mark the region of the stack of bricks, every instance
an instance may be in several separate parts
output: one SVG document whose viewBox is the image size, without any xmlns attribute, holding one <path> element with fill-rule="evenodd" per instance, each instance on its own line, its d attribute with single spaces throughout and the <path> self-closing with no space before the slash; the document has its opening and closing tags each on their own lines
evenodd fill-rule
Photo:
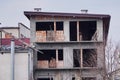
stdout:
<svg viewBox="0 0 120 80">
<path fill-rule="evenodd" d="M 49 68 L 56 68 L 56 60 L 53 58 L 52 57 L 49 63 Z"/>
<path fill-rule="evenodd" d="M 40 68 L 48 68 L 49 67 L 48 64 L 49 66 L 48 60 L 40 60 L 42 61 L 37 61 L 37 67 Z"/>
<path fill-rule="evenodd" d="M 5 38 L 12 38 L 12 34 L 10 33 L 6 33 L 5 36 Z"/>
<path fill-rule="evenodd" d="M 47 41 L 54 41 L 55 39 L 55 32 L 53 31 L 47 31 Z"/>
<path fill-rule="evenodd" d="M 57 62 L 57 68 L 63 68 L 64 62 L 63 64 L 63 60 L 61 60 Z"/>
<path fill-rule="evenodd" d="M 56 31 L 56 39 L 54 40 L 59 41 L 64 41 L 64 32 L 62 31 Z"/>
<path fill-rule="evenodd" d="M 46 42 L 46 31 L 36 31 L 36 41 L 39 42 Z"/>
</svg>

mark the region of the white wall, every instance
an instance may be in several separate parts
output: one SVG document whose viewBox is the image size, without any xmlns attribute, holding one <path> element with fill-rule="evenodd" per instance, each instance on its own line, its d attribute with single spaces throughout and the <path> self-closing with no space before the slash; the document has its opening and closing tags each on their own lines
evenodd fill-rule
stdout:
<svg viewBox="0 0 120 80">
<path fill-rule="evenodd" d="M 13 33 L 11 34 L 17 38 L 19 37 L 19 33 L 18 29 L 2 29 L 5 31 L 9 33 Z M 6 33 L 2 32 L 2 38 L 5 38 L 5 34 Z"/>
<path fill-rule="evenodd" d="M 15 56 L 15 80 L 28 80 L 28 54 L 26 53 L 16 53 Z M 11 58 L 10 53 L 5 53 L 3 54 L 4 55 L 0 54 L 0 80 L 10 80 L 11 78 L 11 61 L 10 56 Z"/>
<path fill-rule="evenodd" d="M 24 37 L 29 38 L 30 38 L 30 29 L 26 27 L 26 26 L 21 23 L 19 23 L 18 26 L 20 30 L 20 38 L 22 38 L 21 33 Z"/>
</svg>

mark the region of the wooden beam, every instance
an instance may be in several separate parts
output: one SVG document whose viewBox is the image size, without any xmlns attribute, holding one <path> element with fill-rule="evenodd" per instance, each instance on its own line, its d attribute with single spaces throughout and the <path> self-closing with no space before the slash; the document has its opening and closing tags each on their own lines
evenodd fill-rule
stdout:
<svg viewBox="0 0 120 80">
<path fill-rule="evenodd" d="M 81 62 L 80 60 L 81 65 L 81 69 L 83 66 L 83 49 L 80 49 L 80 58 Z"/>
<path fill-rule="evenodd" d="M 56 32 L 56 21 L 54 21 L 54 32 Z"/>
<path fill-rule="evenodd" d="M 56 66 L 57 68 L 58 60 L 58 49 L 56 49 Z"/>
</svg>

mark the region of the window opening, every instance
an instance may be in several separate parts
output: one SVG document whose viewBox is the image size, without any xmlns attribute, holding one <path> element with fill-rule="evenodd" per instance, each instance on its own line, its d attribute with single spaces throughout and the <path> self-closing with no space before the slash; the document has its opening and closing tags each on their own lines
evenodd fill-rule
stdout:
<svg viewBox="0 0 120 80">
<path fill-rule="evenodd" d="M 83 67 L 97 67 L 97 53 L 96 49 L 83 49 Z"/>
<path fill-rule="evenodd" d="M 57 49 L 59 50 L 56 49 L 52 50 L 39 50 L 41 51 L 45 54 L 42 54 L 38 52 L 37 55 L 38 64 L 38 68 L 50 68 L 63 67 L 63 49 Z"/>
<path fill-rule="evenodd" d="M 92 39 L 96 32 L 96 21 L 80 21 L 79 24 L 79 28 L 80 26 L 79 31 L 79 32 L 82 36 L 82 40 L 92 40 Z"/>
<path fill-rule="evenodd" d="M 56 22 L 56 30 L 63 30 L 63 22 Z"/>
<path fill-rule="evenodd" d="M 63 27 L 63 23 L 61 20 L 60 22 L 56 22 L 56 26 L 54 23 L 55 22 L 36 22 L 36 41 L 39 42 L 53 41 L 63 41 L 64 39 L 64 34 Z"/>
<path fill-rule="evenodd" d="M 45 31 L 50 30 L 54 30 L 54 22 L 36 22 L 36 31 Z"/>
<path fill-rule="evenodd" d="M 80 67 L 81 63 L 81 58 L 80 53 L 80 49 L 74 49 L 73 52 L 73 58 L 74 62 L 73 60 L 74 67 Z"/>
<path fill-rule="evenodd" d="M 70 24 L 70 41 L 77 41 L 77 22 L 75 21 L 71 21 Z"/>
</svg>

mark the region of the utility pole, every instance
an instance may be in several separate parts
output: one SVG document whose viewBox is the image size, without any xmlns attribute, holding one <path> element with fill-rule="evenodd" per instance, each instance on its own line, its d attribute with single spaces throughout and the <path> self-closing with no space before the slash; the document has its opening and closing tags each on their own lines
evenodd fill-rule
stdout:
<svg viewBox="0 0 120 80">
<path fill-rule="evenodd" d="M 11 80 L 14 80 L 14 71 L 15 67 L 14 69 L 15 65 L 14 66 L 15 63 L 15 53 L 14 55 L 15 51 L 15 46 L 14 39 L 11 39 Z"/>
<path fill-rule="evenodd" d="M 2 31 L 0 31 L 0 50 L 2 50 Z M 1 26 L 1 22 L 0 24 Z"/>
</svg>

